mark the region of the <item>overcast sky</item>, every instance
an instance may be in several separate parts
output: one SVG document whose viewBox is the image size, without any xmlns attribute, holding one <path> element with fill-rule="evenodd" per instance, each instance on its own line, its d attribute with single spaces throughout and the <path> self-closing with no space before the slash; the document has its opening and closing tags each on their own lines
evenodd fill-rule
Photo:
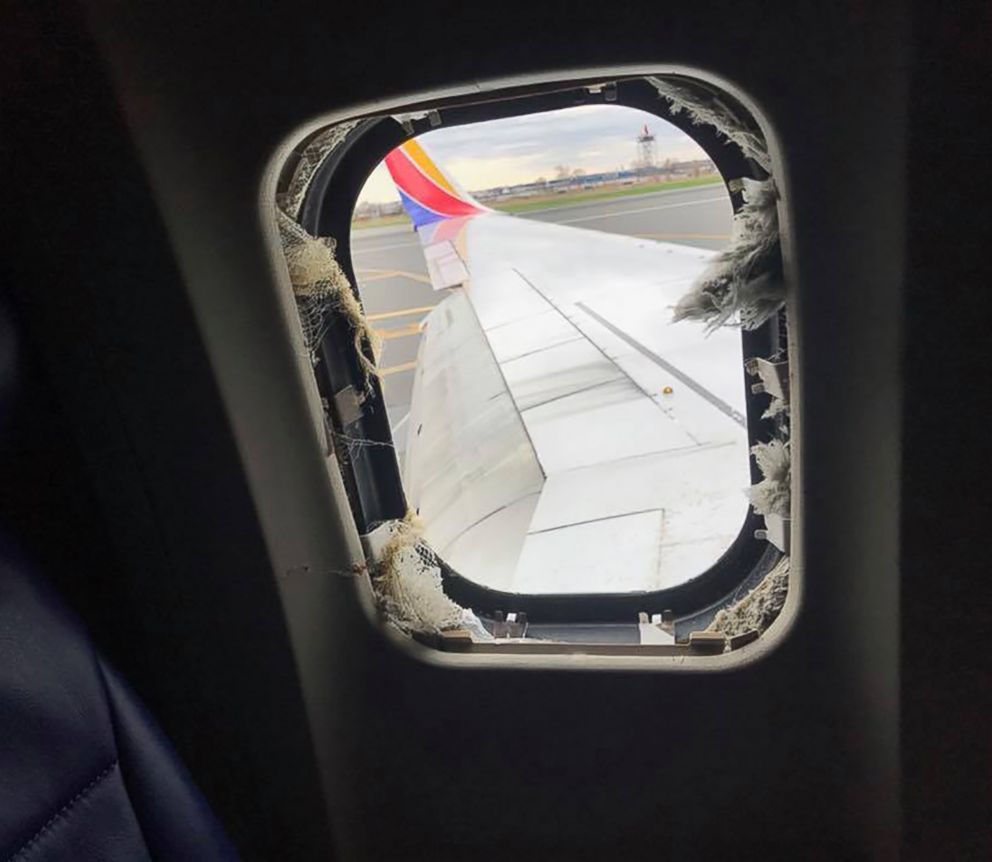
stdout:
<svg viewBox="0 0 992 862">
<path fill-rule="evenodd" d="M 683 132 L 652 114 L 616 105 L 585 106 L 430 131 L 419 136 L 418 140 L 442 168 L 466 189 L 480 189 L 531 181 L 540 176 L 555 178 L 555 166 L 562 164 L 591 173 L 631 166 L 636 156 L 635 139 L 645 122 L 656 137 L 657 161 L 705 158 L 705 153 Z M 399 200 L 385 165 L 380 165 L 370 176 L 359 197 L 359 201 L 385 202 Z"/>
</svg>

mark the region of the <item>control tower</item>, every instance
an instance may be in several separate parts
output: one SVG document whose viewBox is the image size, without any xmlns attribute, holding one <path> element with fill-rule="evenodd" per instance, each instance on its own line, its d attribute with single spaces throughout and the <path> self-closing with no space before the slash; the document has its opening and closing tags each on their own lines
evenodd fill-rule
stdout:
<svg viewBox="0 0 992 862">
<path fill-rule="evenodd" d="M 635 161 L 635 167 L 640 170 L 650 170 L 656 168 L 656 141 L 655 137 L 647 125 L 645 124 L 636 139 L 637 151 L 637 155 Z"/>
</svg>

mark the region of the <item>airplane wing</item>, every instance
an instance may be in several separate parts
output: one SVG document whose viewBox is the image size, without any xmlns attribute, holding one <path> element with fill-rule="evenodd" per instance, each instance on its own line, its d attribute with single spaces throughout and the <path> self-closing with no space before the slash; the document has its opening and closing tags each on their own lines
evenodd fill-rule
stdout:
<svg viewBox="0 0 992 862">
<path fill-rule="evenodd" d="M 514 592 L 567 593 L 657 590 L 682 583 L 709 569 L 736 538 L 746 516 L 749 469 L 740 334 L 729 327 L 705 337 L 698 327 L 670 325 L 671 307 L 714 254 L 707 250 L 521 219 L 488 210 L 464 192 L 412 141 L 387 156 L 387 164 L 420 237 L 433 286 L 450 294 L 426 317 L 414 385 L 404 468 L 406 497 L 424 521 L 426 538 L 457 572 L 486 586 Z"/>
</svg>

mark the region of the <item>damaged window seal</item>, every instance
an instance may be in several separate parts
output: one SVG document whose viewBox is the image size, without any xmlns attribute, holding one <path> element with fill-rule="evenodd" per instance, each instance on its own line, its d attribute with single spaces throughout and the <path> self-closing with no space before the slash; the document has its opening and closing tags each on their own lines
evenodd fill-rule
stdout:
<svg viewBox="0 0 992 862">
<path fill-rule="evenodd" d="M 325 334 L 329 315 L 337 313 L 346 320 L 353 333 L 354 354 L 361 365 L 365 376 L 365 393 L 369 389 L 370 381 L 378 375 L 376 366 L 382 343 L 374 330 L 368 323 L 352 285 L 335 256 L 336 242 L 331 238 L 319 238 L 309 234 L 280 209 L 277 215 L 284 254 L 299 313 L 306 346 L 313 364 L 316 360 L 316 351 Z"/>
<path fill-rule="evenodd" d="M 734 144 L 768 176 L 763 180 L 739 178 L 744 204 L 734 217 L 733 241 L 676 306 L 673 319 L 704 321 L 708 332 L 735 320 L 746 329 L 755 328 L 780 313 L 785 304 L 786 290 L 778 217 L 778 193 L 772 173 L 772 162 L 762 132 L 751 127 L 713 93 L 675 81 L 649 77 L 649 81 L 675 112 L 685 111 L 695 123 L 713 126 L 721 137 Z M 777 420 L 777 435 L 753 445 L 751 452 L 762 477 L 747 493 L 754 511 L 765 518 L 765 529 L 756 531 L 756 537 L 767 540 L 785 554 L 780 561 L 748 595 L 718 612 L 709 630 L 740 636 L 756 632 L 758 636 L 775 620 L 784 604 L 788 589 L 791 522 L 791 451 L 788 422 L 789 404 L 788 365 L 756 357 L 745 363 L 746 373 L 760 376 L 760 382 L 751 389 L 756 394 L 770 394 L 771 403 L 761 418 Z"/>
<path fill-rule="evenodd" d="M 764 178 L 740 175 L 727 182 L 728 188 L 744 198 L 735 215 L 734 241 L 675 310 L 677 319 L 700 320 L 710 329 L 736 322 L 746 331 L 757 331 L 781 315 L 785 296 L 778 231 L 778 196 L 765 143 L 760 133 L 707 87 L 695 88 L 684 79 L 642 78 L 666 101 L 672 114 L 684 112 L 694 125 L 711 125 L 718 137 L 738 147 L 745 160 L 758 167 Z M 306 238 L 323 246 L 340 271 L 354 306 L 333 308 L 329 325 L 319 324 L 306 339 L 315 364 L 326 354 L 333 327 L 349 327 L 354 336 L 353 360 L 363 373 L 365 386 L 356 410 L 344 410 L 336 398 L 347 387 L 321 388 L 328 403 L 336 405 L 333 437 L 344 462 L 359 472 L 358 460 L 380 449 L 396 464 L 375 370 L 374 335 L 363 330 L 364 318 L 348 277 L 352 273 L 347 242 L 339 259 L 333 241 L 323 237 L 324 214 L 307 212 L 314 182 L 323 169 L 366 131 L 397 144 L 423 126 L 434 127 L 441 119 L 435 108 L 384 117 L 348 121 L 314 135 L 301 153 L 297 170 L 279 200 L 282 212 Z M 352 505 L 366 542 L 374 590 L 384 617 L 408 634 L 426 637 L 437 646 L 442 633 L 471 629 L 473 641 L 492 637 L 476 616 L 455 602 L 467 604 L 455 581 L 459 578 L 424 543 L 410 516 L 373 517 L 406 509 L 401 486 L 386 509 Z M 752 450 L 760 477 L 749 494 L 756 514 L 787 518 L 788 501 L 788 390 L 782 398 L 766 387 L 773 401 L 764 414 L 752 419 L 749 401 L 749 431 L 762 422 L 776 420 L 772 440 L 757 442 Z M 616 101 L 618 84 L 585 87 L 590 100 Z M 776 585 L 788 579 L 788 556 L 783 556 L 784 563 L 765 576 L 758 588 L 778 570 Z M 367 433 L 366 427 L 348 428 L 361 425 L 378 411 L 379 433 Z M 445 124 L 459 125 L 467 121 L 445 106 Z M 351 213 L 336 213 L 339 238 Z M 725 604 L 717 616 L 746 602 L 758 587 L 738 602 Z M 580 602 L 603 602 L 603 595 L 570 597 Z M 784 450 L 786 470 L 783 478 L 781 457 L 769 461 L 766 447 L 780 457 Z M 752 526 L 742 531 L 741 542 L 760 532 Z M 334 295 L 343 299 L 345 291 L 335 275 Z M 297 291 L 305 333 L 308 313 Z M 477 113 L 498 104 L 494 99 L 476 107 Z M 526 615 L 523 601 L 508 605 Z M 345 485 L 359 498 L 354 478 Z M 318 378 L 327 371 L 326 362 L 316 371 Z M 762 513 L 769 499 L 775 510 Z M 396 132 L 381 127 L 388 120 Z M 560 84 L 554 93 L 567 93 Z M 644 603 L 652 611 L 661 606 Z M 756 358 L 764 362 L 765 349 Z M 317 257 L 316 245 L 308 249 Z"/>
</svg>

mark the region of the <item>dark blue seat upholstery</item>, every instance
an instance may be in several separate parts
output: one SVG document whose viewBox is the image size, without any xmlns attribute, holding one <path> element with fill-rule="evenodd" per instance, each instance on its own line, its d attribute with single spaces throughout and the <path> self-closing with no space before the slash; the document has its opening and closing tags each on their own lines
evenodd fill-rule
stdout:
<svg viewBox="0 0 992 862">
<path fill-rule="evenodd" d="M 104 862 L 236 860 L 238 856 L 167 741 L 120 678 L 103 662 L 78 622 L 22 561 L 0 552 L 0 862 Z"/>
</svg>

